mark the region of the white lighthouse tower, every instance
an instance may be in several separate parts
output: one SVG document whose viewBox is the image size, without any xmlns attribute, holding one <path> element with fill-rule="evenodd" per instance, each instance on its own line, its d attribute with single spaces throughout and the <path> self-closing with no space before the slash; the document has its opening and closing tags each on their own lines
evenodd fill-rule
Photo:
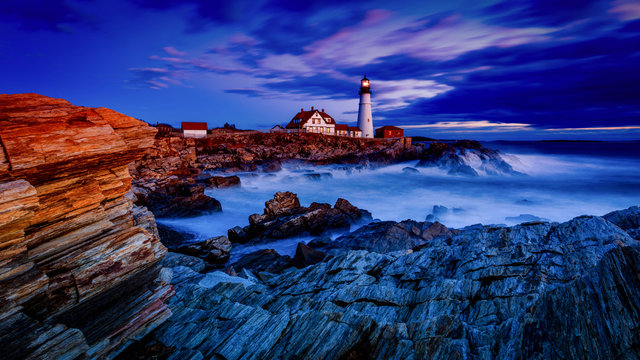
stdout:
<svg viewBox="0 0 640 360">
<path fill-rule="evenodd" d="M 369 81 L 365 75 L 361 81 L 361 85 L 359 93 L 360 97 L 358 116 L 358 126 L 362 131 L 362 137 L 369 138 L 373 138 L 374 136 L 373 125 L 372 120 L 371 97 L 370 85 Z"/>
</svg>

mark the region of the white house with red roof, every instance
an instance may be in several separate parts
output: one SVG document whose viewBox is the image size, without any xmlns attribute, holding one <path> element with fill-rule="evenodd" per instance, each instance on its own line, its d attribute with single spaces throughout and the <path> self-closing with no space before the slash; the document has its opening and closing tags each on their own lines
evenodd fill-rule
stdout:
<svg viewBox="0 0 640 360">
<path fill-rule="evenodd" d="M 335 135 L 335 120 L 323 110 L 314 109 L 312 106 L 311 110 L 306 111 L 302 108 L 300 112 L 295 115 L 285 128 L 290 132 L 302 132 L 317 133 L 329 135 Z"/>
<path fill-rule="evenodd" d="M 182 122 L 183 137 L 202 138 L 207 136 L 208 127 L 206 122 Z"/>
</svg>

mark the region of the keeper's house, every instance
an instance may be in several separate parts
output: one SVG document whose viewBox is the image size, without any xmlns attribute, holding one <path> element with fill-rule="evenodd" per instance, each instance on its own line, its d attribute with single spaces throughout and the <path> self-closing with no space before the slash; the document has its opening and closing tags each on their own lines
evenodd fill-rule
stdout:
<svg viewBox="0 0 640 360">
<path fill-rule="evenodd" d="M 194 138 L 203 138 L 207 136 L 208 127 L 206 122 L 182 122 L 182 127 L 183 135 L 185 138 L 189 137 Z"/>
<path fill-rule="evenodd" d="M 329 135 L 335 135 L 335 126 L 336 124 L 334 119 L 322 110 L 318 110 L 313 107 L 310 110 L 306 111 L 302 108 L 300 112 L 295 115 L 291 121 L 287 124 L 286 129 L 290 132 L 298 132 L 317 133 Z"/>
</svg>

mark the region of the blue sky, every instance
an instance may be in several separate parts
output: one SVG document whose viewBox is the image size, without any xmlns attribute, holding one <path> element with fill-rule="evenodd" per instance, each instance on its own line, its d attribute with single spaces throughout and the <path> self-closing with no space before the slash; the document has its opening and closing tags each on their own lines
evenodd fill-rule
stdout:
<svg viewBox="0 0 640 360">
<path fill-rule="evenodd" d="M 374 123 L 403 126 L 408 134 L 446 138 L 513 139 L 640 139 L 640 2 L 625 0 L 460 1 L 294 1 L 120 0 L 102 1 L 80 0 L 7 0 L 0 2 L 0 93 L 33 92 L 66 99 L 77 105 L 108 107 L 151 123 L 162 122 L 178 125 L 182 121 L 207 121 L 211 127 L 230 122 L 241 128 L 266 128 L 287 122 L 301 107 L 323 108 L 340 122 L 356 123 L 359 80 L 365 72 L 372 82 Z"/>
</svg>

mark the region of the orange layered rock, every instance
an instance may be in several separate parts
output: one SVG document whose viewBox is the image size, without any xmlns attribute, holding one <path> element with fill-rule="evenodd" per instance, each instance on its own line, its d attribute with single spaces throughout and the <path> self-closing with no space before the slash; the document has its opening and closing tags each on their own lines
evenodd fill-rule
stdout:
<svg viewBox="0 0 640 360">
<path fill-rule="evenodd" d="M 12 357 L 36 356 L 40 352 L 55 346 L 62 335 L 76 343 L 67 355 L 62 348 L 60 355 L 70 356 L 78 351 L 88 357 L 111 356 L 129 341 L 147 332 L 171 314 L 164 302 L 174 292 L 170 285 L 156 281 L 160 270 L 158 263 L 167 252 L 157 236 L 135 224 L 130 197 L 124 196 L 132 189 L 128 165 L 140 157 L 154 142 L 155 129 L 138 120 L 105 108 L 88 108 L 71 105 L 68 101 L 32 94 L 0 95 L 0 341 Z"/>
</svg>

